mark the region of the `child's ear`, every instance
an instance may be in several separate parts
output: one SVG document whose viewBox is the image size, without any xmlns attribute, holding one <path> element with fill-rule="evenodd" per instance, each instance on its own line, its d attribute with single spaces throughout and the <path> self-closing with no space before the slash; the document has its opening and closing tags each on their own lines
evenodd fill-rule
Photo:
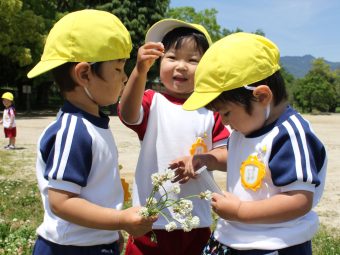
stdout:
<svg viewBox="0 0 340 255">
<path fill-rule="evenodd" d="M 80 86 L 87 87 L 90 81 L 92 73 L 91 72 L 91 67 L 89 63 L 85 62 L 80 62 L 75 65 L 71 72 L 71 74 L 77 85 L 78 83 Z"/>
<path fill-rule="evenodd" d="M 273 95 L 271 89 L 266 85 L 258 85 L 253 92 L 254 97 L 257 98 L 258 102 L 266 106 L 271 103 L 272 99 L 273 99 Z"/>
</svg>

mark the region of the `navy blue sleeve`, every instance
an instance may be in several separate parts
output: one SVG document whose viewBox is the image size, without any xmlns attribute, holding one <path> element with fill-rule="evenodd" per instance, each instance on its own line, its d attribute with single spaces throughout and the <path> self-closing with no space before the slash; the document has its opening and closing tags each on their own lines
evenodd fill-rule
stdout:
<svg viewBox="0 0 340 255">
<path fill-rule="evenodd" d="M 71 182 L 83 187 L 87 185 L 87 179 L 91 169 L 92 161 L 92 139 L 82 119 L 73 115 L 65 114 L 53 125 L 47 129 L 40 144 L 40 149 L 42 157 L 46 164 L 46 167 L 44 177 L 47 179 L 51 179 Z"/>
<path fill-rule="evenodd" d="M 273 182 L 276 186 L 284 186 L 296 181 L 299 181 L 314 184 L 317 186 L 321 183 L 318 175 L 326 159 L 326 152 L 323 145 L 310 128 L 308 123 L 300 115 L 294 115 L 277 128 L 279 128 L 278 134 L 274 139 L 272 145 L 271 154 L 269 160 L 269 169 L 270 169 Z"/>
</svg>

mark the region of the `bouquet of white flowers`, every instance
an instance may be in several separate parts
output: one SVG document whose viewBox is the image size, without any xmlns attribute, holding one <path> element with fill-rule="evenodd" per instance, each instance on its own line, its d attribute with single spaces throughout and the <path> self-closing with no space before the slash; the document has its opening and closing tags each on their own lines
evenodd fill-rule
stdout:
<svg viewBox="0 0 340 255">
<path fill-rule="evenodd" d="M 160 214 L 166 219 L 168 223 L 165 227 L 168 232 L 175 230 L 177 227 L 176 221 L 181 224 L 182 227 L 185 232 L 189 232 L 200 224 L 200 220 L 198 216 L 193 216 L 191 213 L 193 209 L 193 203 L 189 198 L 199 197 L 199 198 L 208 200 L 211 199 L 211 192 L 208 190 L 196 195 L 192 195 L 177 199 L 172 199 L 169 195 L 170 193 L 179 194 L 180 190 L 180 186 L 178 183 L 174 183 L 171 188 L 171 190 L 166 190 L 164 186 L 165 182 L 170 181 L 174 178 L 175 174 L 173 170 L 168 169 L 163 173 L 156 173 L 151 176 L 153 188 L 149 196 L 146 201 L 146 205 L 141 209 L 140 213 L 143 217 L 147 217 L 156 215 Z M 169 215 L 165 214 L 163 210 L 171 206 L 175 217 L 170 217 Z M 156 235 L 152 232 L 151 241 L 157 242 Z M 161 195 L 157 200 L 155 196 L 158 191 L 163 190 Z"/>
</svg>

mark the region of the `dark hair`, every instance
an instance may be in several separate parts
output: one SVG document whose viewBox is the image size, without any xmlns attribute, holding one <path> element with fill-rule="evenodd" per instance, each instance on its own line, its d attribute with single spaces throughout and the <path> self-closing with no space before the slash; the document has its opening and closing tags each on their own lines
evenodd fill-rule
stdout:
<svg viewBox="0 0 340 255">
<path fill-rule="evenodd" d="M 64 64 L 53 69 L 52 70 L 52 74 L 56 83 L 57 83 L 62 94 L 65 92 L 73 91 L 77 84 L 75 82 L 72 78 L 71 73 L 71 68 L 77 64 L 79 62 L 68 62 Z M 102 62 L 95 62 L 91 64 L 91 71 L 95 73 L 98 76 L 102 78 L 101 73 L 101 63 L 104 63 Z"/>
<path fill-rule="evenodd" d="M 252 91 L 242 87 L 231 90 L 222 93 L 215 99 L 206 106 L 206 108 L 212 110 L 216 109 L 216 103 L 222 103 L 231 102 L 243 105 L 247 113 L 251 114 L 252 110 L 252 106 L 251 102 L 256 100 Z M 252 84 L 246 84 L 252 87 L 256 87 L 260 85 L 267 85 L 271 90 L 273 94 L 273 101 L 275 106 L 288 98 L 286 89 L 284 81 L 279 70 L 272 75 L 260 81 L 256 82 Z"/>
<path fill-rule="evenodd" d="M 175 49 L 179 49 L 182 45 L 185 39 L 189 38 L 193 39 L 196 45 L 197 50 L 203 55 L 205 51 L 209 48 L 209 44 L 207 39 L 204 34 L 194 29 L 186 27 L 179 27 L 172 30 L 165 35 L 162 41 L 163 44 L 165 49 L 165 52 L 169 50 L 170 48 L 174 47 Z"/>
</svg>

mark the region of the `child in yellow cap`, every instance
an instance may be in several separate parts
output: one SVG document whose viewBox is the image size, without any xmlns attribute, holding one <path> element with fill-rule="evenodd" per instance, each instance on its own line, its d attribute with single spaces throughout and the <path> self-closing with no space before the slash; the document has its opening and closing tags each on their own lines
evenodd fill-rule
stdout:
<svg viewBox="0 0 340 255">
<path fill-rule="evenodd" d="M 14 98 L 13 94 L 10 92 L 5 92 L 2 96 L 2 101 L 5 107 L 4 111 L 3 112 L 3 117 L 0 121 L 0 124 L 3 124 L 5 137 L 9 139 L 9 144 L 4 147 L 5 149 L 10 150 L 15 150 L 16 134 L 17 133 L 16 126 L 15 117 L 16 113 L 15 108 L 13 104 Z"/>
<path fill-rule="evenodd" d="M 176 169 L 176 173 L 183 171 L 193 172 L 204 165 L 211 169 L 225 169 L 226 138 L 230 135 L 223 125 L 218 114 L 203 108 L 193 112 L 184 111 L 181 106 L 191 94 L 194 87 L 194 74 L 200 59 L 211 43 L 210 37 L 205 28 L 200 25 L 173 19 L 165 19 L 154 24 L 146 34 L 146 43 L 138 50 L 137 63 L 124 89 L 119 106 L 119 114 L 124 124 L 135 131 L 138 135 L 141 142 L 141 149 L 135 175 L 135 181 L 133 189 L 133 205 L 144 205 L 153 187 L 150 176 L 155 173 L 163 173 L 168 167 Z M 200 217 L 200 225 L 189 232 L 177 223 L 177 230 L 170 232 L 166 232 L 168 221 L 161 214 L 158 221 L 152 226 L 157 238 L 157 243 L 151 241 L 151 232 L 139 238 L 129 238 L 126 249 L 126 255 L 146 255 L 199 254 L 209 238 L 210 234 L 211 216 L 209 202 L 194 198 L 192 215 Z M 145 90 L 148 71 L 157 58 L 160 58 L 160 79 L 165 88 L 161 93 L 151 89 Z M 203 183 L 197 181 L 189 182 L 181 186 L 181 193 L 172 195 L 174 200 L 188 195 L 197 194 L 208 189 Z M 175 215 L 171 207 L 163 212 L 168 215 Z"/>
<path fill-rule="evenodd" d="M 279 70 L 279 50 L 273 42 L 262 36 L 245 33 L 236 33 L 217 41 L 205 54 L 198 65 L 195 77 L 195 90 L 183 106 L 185 110 L 194 110 L 204 106 L 219 112 L 225 125 L 230 125 L 233 129 L 228 142 L 227 179 L 227 191 L 222 195 L 213 192 L 211 205 L 215 213 L 220 216 L 216 228 L 202 254 L 267 255 L 271 254 L 290 255 L 312 255 L 311 241 L 318 228 L 318 215 L 311 209 L 316 206 L 322 196 L 325 180 L 327 161 L 325 147 L 315 134 L 307 121 L 288 104 L 285 86 Z"/>
<path fill-rule="evenodd" d="M 139 213 L 140 207 L 134 207 L 122 210 L 124 194 L 119 175 L 118 154 L 114 139 L 109 128 L 109 117 L 102 113 L 99 108 L 116 102 L 127 79 L 124 69 L 125 61 L 129 57 L 132 46 L 128 31 L 117 17 L 107 12 L 94 10 L 83 10 L 67 14 L 55 24 L 48 35 L 41 61 L 27 75 L 31 78 L 51 70 L 65 100 L 57 119 L 45 129 L 38 142 L 37 177 L 45 211 L 43 223 L 37 229 L 38 238 L 35 244 L 33 255 L 43 255 L 61 254 L 65 255 L 98 254 L 120 254 L 121 236 L 119 230 L 124 230 L 136 237 L 148 232 L 156 218 L 143 218 Z"/>
</svg>

